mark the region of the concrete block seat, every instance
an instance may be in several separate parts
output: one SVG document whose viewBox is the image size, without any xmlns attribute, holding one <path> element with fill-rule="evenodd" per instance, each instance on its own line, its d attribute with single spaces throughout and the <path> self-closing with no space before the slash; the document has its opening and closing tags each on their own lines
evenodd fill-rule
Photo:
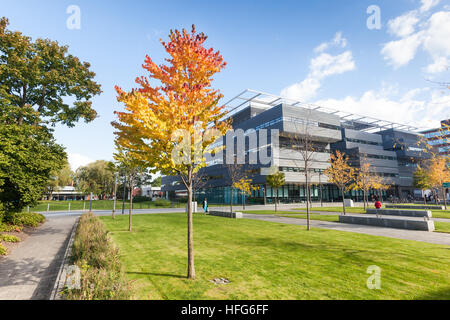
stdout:
<svg viewBox="0 0 450 320">
<path fill-rule="evenodd" d="M 390 217 L 368 216 L 369 217 L 357 216 L 339 215 L 339 222 L 343 223 L 374 226 L 391 228 L 402 229 L 414 230 L 429 231 L 431 232 L 435 230 L 434 221 L 428 220 L 428 218 L 421 219 L 417 219 L 407 218 L 401 219 Z"/>
<path fill-rule="evenodd" d="M 391 204 L 387 204 L 386 203 L 385 208 L 404 209 L 417 209 L 436 210 L 444 210 L 444 206 L 432 205 L 399 205 Z"/>
<path fill-rule="evenodd" d="M 367 209 L 365 214 L 370 214 L 387 215 L 396 216 L 417 217 L 426 217 L 431 218 L 433 213 L 429 210 L 409 210 L 387 209 Z"/>
<path fill-rule="evenodd" d="M 234 218 L 236 219 L 243 218 L 243 214 L 240 212 L 219 211 L 218 211 L 214 210 L 215 211 L 209 211 L 207 214 L 214 216 L 224 217 L 229 218 Z"/>
</svg>

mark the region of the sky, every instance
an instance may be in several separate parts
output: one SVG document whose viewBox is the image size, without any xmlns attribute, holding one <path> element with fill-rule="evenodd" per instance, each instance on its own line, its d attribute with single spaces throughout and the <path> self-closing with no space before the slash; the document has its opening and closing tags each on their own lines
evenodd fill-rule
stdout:
<svg viewBox="0 0 450 320">
<path fill-rule="evenodd" d="M 219 50 L 227 63 L 226 68 L 214 78 L 213 86 L 224 94 L 223 103 L 246 89 L 252 89 L 346 111 L 425 128 L 439 127 L 439 121 L 450 118 L 450 90 L 442 89 L 438 82 L 450 82 L 450 0 L 377 0 L 253 1 L 188 1 L 130 1 L 0 0 L 0 15 L 10 19 L 10 30 L 18 30 L 33 38 L 49 38 L 69 47 L 70 53 L 91 64 L 91 70 L 96 73 L 96 81 L 101 84 L 103 93 L 93 99 L 93 107 L 100 116 L 90 123 L 79 122 L 74 129 L 56 125 L 55 134 L 57 142 L 65 146 L 72 169 L 100 159 L 111 160 L 114 149 L 114 131 L 110 124 L 115 118 L 114 111 L 124 109 L 116 100 L 115 84 L 127 90 L 136 87 L 134 79 L 148 74 L 141 68 L 146 54 L 159 64 L 167 57 L 159 39 L 167 40 L 170 29 L 190 29 L 193 23 L 198 30 L 208 35 L 206 46 Z M 79 20 L 75 19 L 73 5 L 80 12 Z"/>
</svg>

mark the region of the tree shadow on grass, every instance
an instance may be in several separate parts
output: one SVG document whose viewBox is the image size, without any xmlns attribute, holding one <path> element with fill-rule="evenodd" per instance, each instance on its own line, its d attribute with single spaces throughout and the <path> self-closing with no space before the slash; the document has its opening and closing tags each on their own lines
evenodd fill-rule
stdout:
<svg viewBox="0 0 450 320">
<path fill-rule="evenodd" d="M 185 279 L 188 278 L 184 275 L 179 275 L 167 273 L 158 273 L 140 272 L 127 272 L 125 273 L 132 275 L 130 274 L 140 275 L 157 276 L 164 277 L 181 278 Z"/>
<path fill-rule="evenodd" d="M 447 288 L 436 291 L 430 292 L 418 297 L 416 300 L 450 300 L 450 287 L 447 287 Z"/>
</svg>

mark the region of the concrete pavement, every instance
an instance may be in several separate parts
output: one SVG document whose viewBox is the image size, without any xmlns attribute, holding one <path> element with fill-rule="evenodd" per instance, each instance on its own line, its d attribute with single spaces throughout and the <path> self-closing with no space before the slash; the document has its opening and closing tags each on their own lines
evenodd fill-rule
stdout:
<svg viewBox="0 0 450 320">
<path fill-rule="evenodd" d="M 50 217 L 41 227 L 36 230 L 26 239 L 9 255 L 0 259 L 0 300 L 44 300 L 49 299 L 52 290 L 60 267 L 71 231 L 77 218 L 74 216 L 66 216 L 64 217 Z"/>
</svg>

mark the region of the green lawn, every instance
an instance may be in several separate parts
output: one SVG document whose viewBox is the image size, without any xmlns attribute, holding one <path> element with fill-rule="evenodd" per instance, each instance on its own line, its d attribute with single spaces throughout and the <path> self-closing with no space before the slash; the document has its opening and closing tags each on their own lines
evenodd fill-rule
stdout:
<svg viewBox="0 0 450 320">
<path fill-rule="evenodd" d="M 435 226 L 435 231 L 437 232 L 450 233 L 450 222 L 442 222 L 436 221 L 434 222 Z"/>
<path fill-rule="evenodd" d="M 81 210 L 85 209 L 88 210 L 90 205 L 90 201 L 84 201 L 81 200 L 77 201 L 40 201 L 38 205 L 29 209 L 32 211 L 39 212 L 47 211 L 48 203 L 50 206 L 48 211 L 68 211 L 70 203 L 70 210 Z M 114 205 L 112 200 L 97 200 L 92 202 L 92 210 L 112 210 Z M 170 205 L 162 206 L 156 206 L 154 202 L 150 201 L 143 202 L 133 203 L 133 208 L 136 209 L 159 208 L 166 207 L 170 207 Z M 116 203 L 116 210 L 122 210 L 122 201 L 118 200 Z M 184 207 L 186 204 L 174 203 L 174 207 Z M 125 209 L 129 209 L 129 203 L 127 200 L 125 204 Z M 26 211 L 27 209 L 23 210 Z"/>
<path fill-rule="evenodd" d="M 230 219 L 196 214 L 194 218 L 194 235 L 197 279 L 193 281 L 185 279 L 187 269 L 186 246 L 186 214 L 161 214 L 157 215 L 137 215 L 133 217 L 134 233 L 127 232 L 127 216 L 119 216 L 114 220 L 110 217 L 101 217 L 114 240 L 118 244 L 127 274 L 135 283 L 138 299 L 450 299 L 450 251 L 448 246 L 314 228 L 308 232 L 305 227 L 245 219 Z M 370 265 L 378 265 L 381 269 L 381 290 L 370 290 L 365 286 L 369 275 L 365 272 Z M 223 277 L 232 282 L 225 285 L 215 285 L 208 280 Z"/>
</svg>

